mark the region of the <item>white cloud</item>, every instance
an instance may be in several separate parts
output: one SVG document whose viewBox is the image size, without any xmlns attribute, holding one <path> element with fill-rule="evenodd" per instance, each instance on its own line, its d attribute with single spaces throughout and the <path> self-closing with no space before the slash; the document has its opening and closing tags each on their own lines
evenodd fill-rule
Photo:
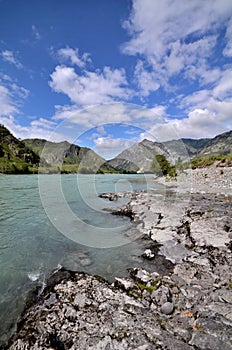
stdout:
<svg viewBox="0 0 232 350">
<path fill-rule="evenodd" d="M 28 126 L 22 126 L 21 124 L 20 107 L 29 94 L 29 91 L 23 87 L 18 85 L 8 76 L 2 76 L 2 82 L 3 82 L 0 86 L 0 103 L 1 107 L 0 114 L 0 123 L 6 126 L 16 137 L 21 138 L 28 138 L 35 137 L 48 138 L 52 135 L 53 140 L 59 140 L 59 141 L 67 139 L 67 137 L 61 134 L 58 134 L 55 129 L 57 123 L 53 121 L 43 118 L 36 118 L 28 117 L 33 120 L 31 120 Z M 19 114 L 18 118 L 14 117 Z M 3 79 L 6 81 L 4 85 Z"/>
<path fill-rule="evenodd" d="M 224 50 L 223 49 L 223 53 L 225 56 L 232 57 L 232 20 L 231 18 L 228 24 L 226 34 L 227 44 Z"/>
<path fill-rule="evenodd" d="M 75 105 L 69 106 L 57 106 L 56 109 L 57 109 L 56 113 L 53 117 L 53 120 L 57 121 L 61 121 L 61 126 L 63 121 L 65 121 L 78 125 L 81 132 L 85 131 L 90 128 L 97 127 L 101 127 L 102 125 L 116 123 L 122 123 L 144 129 L 149 129 L 151 124 L 156 124 L 162 121 L 164 116 L 166 115 L 166 110 L 165 106 L 155 106 L 149 109 L 138 105 L 126 103 L 111 103 L 107 104 L 104 104 L 82 109 Z"/>
<path fill-rule="evenodd" d="M 220 99 L 224 99 L 229 96 L 230 97 L 232 97 L 232 69 L 229 69 L 224 71 L 221 78 L 213 90 L 213 96 Z"/>
<path fill-rule="evenodd" d="M 6 50 L 1 52 L 1 55 L 4 61 L 8 62 L 14 65 L 19 69 L 22 69 L 23 67 L 23 66 L 17 58 L 15 57 L 13 52 L 8 50 Z"/>
<path fill-rule="evenodd" d="M 184 108 L 191 111 L 193 108 L 197 106 L 198 107 L 204 108 L 208 103 L 211 98 L 212 91 L 206 89 L 202 89 L 202 90 L 197 91 L 190 95 L 188 95 L 183 98 L 181 96 L 181 99 L 179 105 L 182 108 Z"/>
<path fill-rule="evenodd" d="M 0 112 L 0 116 L 5 116 L 17 113 L 19 112 L 19 107 L 28 96 L 29 94 L 29 90 L 28 90 L 23 87 L 16 84 L 10 77 L 6 75 L 2 75 L 0 81 L 0 105 L 1 107 Z"/>
<path fill-rule="evenodd" d="M 128 21 L 124 23 L 124 27 L 128 30 L 132 37 L 130 41 L 123 46 L 124 51 L 130 54 L 134 54 L 138 53 L 148 55 L 153 55 L 159 59 L 170 50 L 170 45 L 179 40 L 185 39 L 191 35 L 196 35 L 203 34 L 210 30 L 216 31 L 219 25 L 230 18 L 232 11 L 232 4 L 230 0 L 210 0 L 203 2 L 199 0 L 185 2 L 178 0 L 165 0 L 161 1 L 157 0 L 133 0 L 133 10 Z"/>
<path fill-rule="evenodd" d="M 32 27 L 32 33 L 34 37 L 36 40 L 40 40 L 41 38 L 41 36 L 36 26 L 33 24 Z"/>
<path fill-rule="evenodd" d="M 197 139 L 200 138 L 207 137 L 211 138 L 219 134 L 232 129 L 232 120 L 231 116 L 232 104 L 232 100 L 229 102 L 221 102 L 214 100 L 212 100 L 209 108 L 194 108 L 189 112 L 188 116 L 182 119 L 166 119 L 166 122 L 159 123 L 152 127 L 148 132 L 147 137 L 149 138 L 153 138 L 160 141 L 165 141 L 173 139 L 186 138 L 193 138 Z"/>
<path fill-rule="evenodd" d="M 140 89 L 140 94 L 143 96 L 147 96 L 151 93 L 149 92 L 156 91 L 160 86 L 161 85 L 157 82 L 156 75 L 153 73 L 155 72 L 149 72 L 144 69 L 142 61 L 139 60 L 135 68 L 135 77 L 137 81 L 137 83 Z"/>
<path fill-rule="evenodd" d="M 15 95 L 17 96 L 21 99 L 25 99 L 29 96 L 30 92 L 29 90 L 25 88 L 14 83 L 11 84 L 11 89 L 14 94 Z"/>
<path fill-rule="evenodd" d="M 65 47 L 67 48 L 62 48 L 58 50 L 57 54 L 59 58 L 60 58 L 62 62 L 69 62 L 73 65 L 77 65 L 78 67 L 83 68 L 85 67 L 87 63 L 91 63 L 90 53 L 85 53 L 81 56 L 80 56 L 78 47 L 77 49 L 73 49 L 69 47 Z"/>
<path fill-rule="evenodd" d="M 125 123 L 129 123 L 133 120 L 127 108 L 127 104 L 119 103 L 111 103 L 109 104 L 97 105 L 93 107 L 82 109 L 75 105 L 69 106 L 57 106 L 56 109 L 57 109 L 56 113 L 53 117 L 53 120 L 58 121 L 70 121 L 71 123 L 79 125 L 80 129 L 85 131 L 90 128 L 97 127 L 101 128 L 105 124 L 125 122 Z"/>
<path fill-rule="evenodd" d="M 131 146 L 134 142 L 134 141 L 126 139 L 118 138 L 113 138 L 110 136 L 106 136 L 108 137 L 100 137 L 94 140 L 95 145 L 94 150 L 94 151 L 102 156 L 106 159 L 111 159 L 113 158 L 127 148 Z"/>
<path fill-rule="evenodd" d="M 39 118 L 39 119 L 34 120 L 31 122 L 31 126 L 36 127 L 40 127 L 44 129 L 48 129 L 49 131 L 49 129 L 54 130 L 54 129 L 57 125 L 58 124 L 53 121 L 43 118 Z"/>
<path fill-rule="evenodd" d="M 15 102 L 13 101 L 12 96 L 8 88 L 2 85 L 0 85 L 0 104 L 1 108 L 0 115 L 8 115 L 14 113 L 16 113 L 18 110 Z"/>
<path fill-rule="evenodd" d="M 126 87 L 127 83 L 126 77 L 124 69 L 112 69 L 108 67 L 104 67 L 103 71 L 94 71 L 96 72 L 86 71 L 82 76 L 76 73 L 73 67 L 61 66 L 57 66 L 51 76 L 50 86 L 54 91 L 64 93 L 69 97 L 71 101 L 81 106 L 85 106 L 103 103 L 107 103 L 119 99 L 125 99 L 129 98 L 131 91 Z"/>
<path fill-rule="evenodd" d="M 72 142 L 73 138 L 71 138 L 67 135 L 65 135 L 56 131 L 56 124 L 49 120 L 42 118 L 37 119 L 39 120 L 32 120 L 28 126 L 22 126 L 18 120 L 12 115 L 6 116 L 0 116 L 0 123 L 7 127 L 15 137 L 22 139 L 33 138 L 39 138 L 53 141 L 58 142 L 66 140 Z"/>
<path fill-rule="evenodd" d="M 216 43 L 216 36 L 211 35 L 206 37 L 187 44 L 183 43 L 179 40 L 169 44 L 170 54 L 166 54 L 164 58 L 164 64 L 160 63 L 163 68 L 167 72 L 170 77 L 177 74 L 183 70 L 185 70 L 193 65 L 200 67 L 205 64 L 205 59 L 209 57 L 212 50 Z"/>
<path fill-rule="evenodd" d="M 227 27 L 225 39 L 227 44 L 224 54 L 229 56 L 231 52 L 232 34 L 232 23 L 231 19 L 232 13 L 232 2 L 229 0 L 210 0 L 206 1 L 198 0 L 191 1 L 169 0 L 134 0 L 130 18 L 123 24 L 132 38 L 122 46 L 122 51 L 127 54 L 132 55 L 139 55 L 141 59 L 145 59 L 147 63 L 153 71 L 156 83 L 160 84 L 167 88 L 167 83 L 170 83 L 170 78 L 180 73 L 185 73 L 185 78 L 192 79 L 196 79 L 206 83 L 210 81 L 210 76 L 205 76 L 205 82 L 202 78 L 201 72 L 206 70 L 209 71 L 208 63 L 212 55 L 218 39 L 218 31 L 219 27 Z M 149 88 L 146 92 L 144 93 L 149 93 Z"/>
</svg>

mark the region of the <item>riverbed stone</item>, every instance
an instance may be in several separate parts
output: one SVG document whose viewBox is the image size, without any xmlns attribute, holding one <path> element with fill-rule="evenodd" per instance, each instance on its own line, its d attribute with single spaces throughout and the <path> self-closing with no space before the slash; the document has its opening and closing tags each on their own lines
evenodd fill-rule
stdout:
<svg viewBox="0 0 232 350">
<path fill-rule="evenodd" d="M 168 315 L 169 315 L 173 312 L 174 308 L 174 307 L 173 303 L 169 302 L 165 302 L 161 307 L 160 310 L 163 314 Z"/>
<path fill-rule="evenodd" d="M 47 286 L 34 305 L 25 310 L 18 325 L 17 331 L 7 347 L 12 350 L 29 349 L 79 349 L 117 349 L 202 350 L 232 350 L 232 289 L 231 216 L 232 204 L 231 169 L 225 169 L 223 179 L 217 175 L 217 170 L 197 170 L 191 178 L 188 170 L 166 193 L 144 192 L 128 193 L 129 201 L 124 208 L 116 208 L 117 215 L 129 215 L 148 244 L 147 249 L 153 253 L 153 246 L 157 248 L 154 259 L 148 260 L 149 270 L 139 267 L 141 256 L 138 261 L 138 267 L 130 270 L 130 278 L 117 278 L 112 285 L 100 277 L 64 270 L 47 281 Z M 157 273 L 156 260 L 160 255 L 162 263 L 172 262 L 172 266 L 165 275 Z M 85 251 L 72 255 L 79 265 L 89 257 Z M 118 198 L 126 197 L 127 193 L 118 193 Z M 207 172 L 207 186 L 202 173 Z M 114 199 L 113 194 L 107 195 L 103 198 Z M 223 187 L 226 179 L 228 187 Z"/>
</svg>

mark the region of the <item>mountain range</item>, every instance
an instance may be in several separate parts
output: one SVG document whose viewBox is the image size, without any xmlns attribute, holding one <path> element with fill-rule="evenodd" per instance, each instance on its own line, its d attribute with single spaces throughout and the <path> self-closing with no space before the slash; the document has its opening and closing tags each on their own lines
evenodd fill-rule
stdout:
<svg viewBox="0 0 232 350">
<path fill-rule="evenodd" d="M 134 173 L 151 172 L 151 165 L 155 155 L 163 155 L 172 165 L 179 161 L 186 162 L 196 157 L 200 158 L 207 157 L 214 155 L 222 156 L 232 154 L 232 131 L 225 132 L 211 139 L 208 138 L 196 139 L 185 138 L 163 142 L 154 142 L 146 139 L 133 145 L 114 158 L 107 161 L 92 150 L 88 148 L 79 146 L 65 141 L 57 143 L 48 141 L 43 139 L 30 139 L 20 140 L 13 136 L 5 126 L 0 125 L 0 173 L 35 173 L 39 171 L 43 173 L 56 173 L 56 172 L 69 173 Z"/>
<path fill-rule="evenodd" d="M 197 139 L 184 138 L 177 140 L 173 140 L 160 143 L 151 141 L 146 139 L 138 143 L 136 143 L 129 148 L 125 150 L 113 159 L 108 162 L 114 168 L 120 172 L 149 172 L 151 168 L 151 164 L 154 158 L 154 155 L 160 154 L 164 155 L 171 164 L 176 164 L 178 161 L 187 162 L 196 157 L 200 157 L 201 158 L 216 155 L 222 156 L 225 155 L 232 154 L 232 131 L 230 131 L 219 135 L 211 139 L 207 138 Z"/>
</svg>

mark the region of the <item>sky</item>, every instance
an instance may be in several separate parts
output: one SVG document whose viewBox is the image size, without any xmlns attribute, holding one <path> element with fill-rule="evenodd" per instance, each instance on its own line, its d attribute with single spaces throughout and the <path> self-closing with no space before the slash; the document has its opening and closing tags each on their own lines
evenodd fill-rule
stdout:
<svg viewBox="0 0 232 350">
<path fill-rule="evenodd" d="M 232 129 L 232 0 L 226 0 L 97 0 L 59 0 L 0 0 L 0 123 L 4 124 L 18 138 L 44 138 L 58 142 L 64 140 L 84 146 L 90 147 L 108 160 L 132 144 L 146 138 L 160 142 L 183 137 L 196 139 L 215 136 Z"/>
</svg>

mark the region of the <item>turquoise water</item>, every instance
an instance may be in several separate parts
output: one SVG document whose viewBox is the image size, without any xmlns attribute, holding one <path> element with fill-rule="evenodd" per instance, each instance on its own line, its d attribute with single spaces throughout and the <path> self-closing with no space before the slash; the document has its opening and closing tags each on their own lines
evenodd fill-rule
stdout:
<svg viewBox="0 0 232 350">
<path fill-rule="evenodd" d="M 45 278 L 61 265 L 71 269 L 79 270 L 103 276 L 112 281 L 115 276 L 125 276 L 129 267 L 136 266 L 143 261 L 139 257 L 143 251 L 143 247 L 135 241 L 125 241 L 124 232 L 135 232 L 129 219 L 124 217 L 114 216 L 104 210 L 104 208 L 124 204 L 125 199 L 114 202 L 98 198 L 98 194 L 103 192 L 124 191 L 157 187 L 152 176 L 134 175 L 39 175 L 0 175 L 0 316 L 0 339 L 6 338 L 10 329 L 14 326 L 16 320 L 23 308 L 27 292 L 38 285 L 43 289 Z"/>
</svg>

